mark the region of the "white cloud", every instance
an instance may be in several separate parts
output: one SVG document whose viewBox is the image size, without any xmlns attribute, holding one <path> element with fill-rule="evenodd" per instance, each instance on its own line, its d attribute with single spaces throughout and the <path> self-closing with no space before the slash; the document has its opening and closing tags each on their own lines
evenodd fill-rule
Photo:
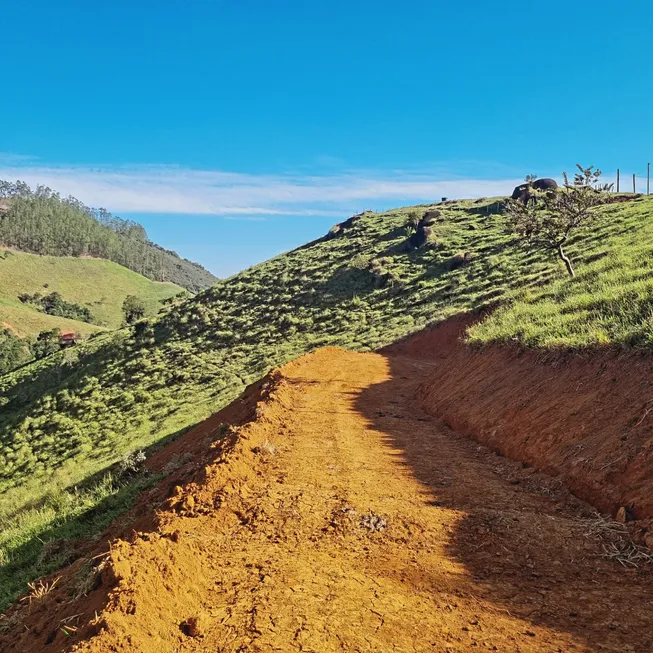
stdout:
<svg viewBox="0 0 653 653">
<path fill-rule="evenodd" d="M 436 201 L 442 197 L 459 198 L 505 195 L 518 183 L 517 179 L 486 180 L 480 179 L 448 178 L 441 172 L 430 175 L 398 171 L 350 171 L 339 174 L 315 175 L 290 174 L 286 175 L 259 175 L 158 166 L 123 167 L 57 166 L 40 165 L 32 160 L 7 159 L 0 156 L 0 179 L 23 179 L 31 185 L 45 184 L 65 195 L 72 195 L 92 206 L 102 206 L 116 213 L 146 213 L 203 214 L 230 217 L 283 215 L 340 217 L 346 214 L 369 208 L 375 209 L 412 203 Z"/>
</svg>

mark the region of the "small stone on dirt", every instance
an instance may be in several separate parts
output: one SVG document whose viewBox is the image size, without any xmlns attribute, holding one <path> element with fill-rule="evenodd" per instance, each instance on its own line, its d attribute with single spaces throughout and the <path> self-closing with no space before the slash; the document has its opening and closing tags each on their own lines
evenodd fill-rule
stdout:
<svg viewBox="0 0 653 653">
<path fill-rule="evenodd" d="M 627 520 L 627 512 L 625 507 L 621 506 L 617 512 L 615 519 L 617 522 L 621 523 L 625 523 Z"/>
<path fill-rule="evenodd" d="M 369 513 L 361 516 L 360 520 L 360 524 L 364 527 L 370 530 L 375 531 L 383 531 L 387 526 L 387 520 L 383 517 L 376 514 L 370 511 Z"/>
<path fill-rule="evenodd" d="M 643 535 L 643 539 L 642 537 L 644 543 L 649 549 L 653 550 L 653 532 L 647 532 Z"/>
</svg>

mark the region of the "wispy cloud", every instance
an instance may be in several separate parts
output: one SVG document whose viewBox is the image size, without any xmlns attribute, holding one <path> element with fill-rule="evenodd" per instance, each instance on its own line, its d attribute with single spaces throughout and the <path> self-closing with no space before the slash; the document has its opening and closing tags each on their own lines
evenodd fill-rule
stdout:
<svg viewBox="0 0 653 653">
<path fill-rule="evenodd" d="M 25 157 L 5 157 L 0 154 L 0 179 L 23 179 L 31 185 L 45 184 L 65 195 L 72 195 L 92 206 L 102 206 L 116 213 L 149 213 L 204 214 L 234 218 L 284 215 L 337 217 L 364 209 L 439 200 L 443 196 L 451 198 L 506 195 L 519 180 L 507 178 L 493 180 L 449 177 L 440 170 L 431 174 L 400 171 L 348 171 L 336 174 L 314 175 L 310 174 L 258 175 L 163 166 L 109 167 L 44 165 Z"/>
</svg>

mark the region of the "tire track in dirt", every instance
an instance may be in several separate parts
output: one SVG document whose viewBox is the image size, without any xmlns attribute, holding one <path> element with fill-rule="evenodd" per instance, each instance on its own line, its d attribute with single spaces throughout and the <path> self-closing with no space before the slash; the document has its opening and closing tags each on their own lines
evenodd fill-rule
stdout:
<svg viewBox="0 0 653 653">
<path fill-rule="evenodd" d="M 275 374 L 270 396 L 256 408 L 257 420 L 232 430 L 229 446 L 221 445 L 196 481 L 174 487 L 153 528 L 113 544 L 98 587 L 76 602 L 59 602 L 56 615 L 82 613 L 76 630 L 66 640 L 53 622 L 21 640 L 19 651 L 138 652 L 261 651 L 468 651 L 476 648 L 499 651 L 650 651 L 653 586 L 648 571 L 626 570 L 602 556 L 601 542 L 585 535 L 591 510 L 548 479 L 460 437 L 416 407 L 414 398 L 418 385 L 433 369 L 429 363 L 375 354 L 359 354 L 328 348 L 298 359 Z M 173 445 L 183 451 L 183 439 Z"/>
</svg>

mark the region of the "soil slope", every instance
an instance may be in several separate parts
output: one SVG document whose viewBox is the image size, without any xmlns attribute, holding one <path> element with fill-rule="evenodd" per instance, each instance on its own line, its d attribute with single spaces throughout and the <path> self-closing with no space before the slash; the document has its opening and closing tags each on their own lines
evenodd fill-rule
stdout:
<svg viewBox="0 0 653 653">
<path fill-rule="evenodd" d="M 416 389 L 435 371 L 437 362 L 373 354 L 356 354 L 329 347 L 297 360 L 249 391 L 243 399 L 175 443 L 151 462 L 155 468 L 181 460 L 187 451 L 193 457 L 142 500 L 133 528 L 113 529 L 110 550 L 64 571 L 43 598 L 34 596 L 9 616 L 0 650 L 25 653 L 49 651 L 163 653 L 201 651 L 471 651 L 649 651 L 653 643 L 653 580 L 647 570 L 627 569 L 606 558 L 596 519 L 589 508 L 550 480 L 459 436 L 415 406 Z"/>
<path fill-rule="evenodd" d="M 472 318 L 465 316 L 452 319 L 388 349 L 396 355 L 413 356 L 433 361 L 434 371 L 418 391 L 419 404 L 428 412 L 443 419 L 458 433 L 470 436 L 497 451 L 555 476 L 575 493 L 603 511 L 616 515 L 621 507 L 627 508 L 629 517 L 646 521 L 639 525 L 650 530 L 653 522 L 653 358 L 647 353 L 595 349 L 578 353 L 534 350 L 517 347 L 494 346 L 479 350 L 463 343 L 464 330 L 472 323 Z"/>
</svg>

